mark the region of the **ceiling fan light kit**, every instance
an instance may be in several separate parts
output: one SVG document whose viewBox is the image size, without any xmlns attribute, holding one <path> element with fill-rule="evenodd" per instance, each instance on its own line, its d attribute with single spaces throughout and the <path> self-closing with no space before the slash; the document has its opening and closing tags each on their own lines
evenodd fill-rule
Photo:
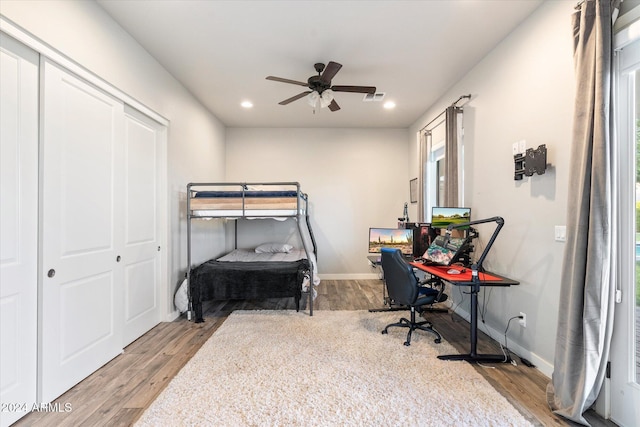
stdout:
<svg viewBox="0 0 640 427">
<path fill-rule="evenodd" d="M 319 104 L 321 108 L 325 108 L 329 106 L 334 99 L 334 95 L 332 89 L 325 89 L 321 94 L 315 90 L 310 93 L 307 97 L 308 102 L 310 106 L 315 107 Z"/>
<path fill-rule="evenodd" d="M 310 106 L 315 108 L 317 104 L 320 97 L 320 96 L 317 91 L 313 91 L 307 95 L 307 101 Z"/>
<path fill-rule="evenodd" d="M 333 78 L 342 67 L 341 64 L 331 61 L 326 66 L 322 63 L 317 63 L 313 65 L 318 74 L 308 78 L 307 83 L 294 80 L 271 76 L 266 77 L 267 80 L 275 81 L 307 87 L 309 90 L 300 93 L 279 103 L 281 105 L 286 105 L 308 95 L 307 102 L 315 109 L 318 104 L 323 108 L 328 107 L 332 112 L 341 109 L 334 98 L 334 92 L 346 92 L 372 94 L 376 94 L 376 87 L 372 86 L 352 86 L 338 85 L 332 86 L 331 82 Z"/>
</svg>

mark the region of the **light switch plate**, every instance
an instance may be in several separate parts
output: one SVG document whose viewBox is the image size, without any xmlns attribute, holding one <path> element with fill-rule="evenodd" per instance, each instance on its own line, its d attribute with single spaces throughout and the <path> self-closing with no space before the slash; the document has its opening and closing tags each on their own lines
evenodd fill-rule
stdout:
<svg viewBox="0 0 640 427">
<path fill-rule="evenodd" d="M 565 242 L 566 240 L 566 226 L 555 226 L 555 241 L 561 242 Z"/>
</svg>

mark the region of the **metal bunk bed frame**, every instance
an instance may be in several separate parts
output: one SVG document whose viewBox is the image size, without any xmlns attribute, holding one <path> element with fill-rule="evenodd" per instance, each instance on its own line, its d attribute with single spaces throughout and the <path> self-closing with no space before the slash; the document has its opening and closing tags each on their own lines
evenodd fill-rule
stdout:
<svg viewBox="0 0 640 427">
<path fill-rule="evenodd" d="M 297 206 L 296 213 L 292 215 L 270 214 L 267 218 L 295 218 L 298 231 L 307 258 L 310 264 L 312 261 L 310 249 L 304 235 L 300 217 L 303 216 L 306 224 L 307 230 L 313 246 L 313 252 L 317 263 L 317 246 L 310 222 L 308 200 L 308 194 L 301 192 L 299 182 L 272 182 L 264 183 L 232 182 L 219 182 L 217 183 L 191 183 L 187 184 L 187 252 L 188 266 L 186 275 L 187 279 L 188 301 L 188 308 L 187 317 L 190 322 L 194 313 L 192 302 L 190 286 L 191 272 L 192 267 L 191 262 L 191 219 L 198 219 L 214 218 L 225 219 L 234 219 L 234 246 L 237 250 L 238 218 L 266 218 L 262 215 L 252 215 L 251 209 L 247 209 L 245 203 L 246 199 L 245 195 L 248 190 L 249 186 L 295 186 L 297 194 Z M 191 207 L 192 194 L 196 192 L 193 187 L 215 187 L 220 186 L 225 188 L 237 186 L 242 193 L 242 200 L 241 215 L 237 216 L 203 215 L 193 215 Z M 309 287 L 308 292 L 309 315 L 313 317 L 313 287 L 314 279 L 313 264 L 309 271 Z M 301 207 L 304 207 L 304 215 L 301 214 Z M 300 206 L 303 201 L 304 206 Z"/>
</svg>

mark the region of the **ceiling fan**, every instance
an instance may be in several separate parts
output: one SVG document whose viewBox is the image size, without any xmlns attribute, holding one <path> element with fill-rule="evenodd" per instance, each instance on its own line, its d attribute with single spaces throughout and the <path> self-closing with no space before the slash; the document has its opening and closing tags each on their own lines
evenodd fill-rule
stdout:
<svg viewBox="0 0 640 427">
<path fill-rule="evenodd" d="M 303 86 L 310 89 L 278 103 L 281 105 L 285 105 L 302 98 L 308 95 L 308 103 L 315 107 L 319 102 L 321 107 L 327 107 L 332 111 L 338 111 L 340 107 L 335 100 L 333 96 L 333 92 L 350 92 L 372 94 L 376 93 L 376 87 L 372 86 L 359 86 L 331 85 L 331 81 L 336 74 L 341 69 L 342 65 L 331 60 L 326 66 L 322 63 L 316 63 L 314 67 L 318 75 L 310 76 L 306 83 L 299 81 L 271 76 L 266 77 L 267 80 L 275 81 Z"/>
</svg>

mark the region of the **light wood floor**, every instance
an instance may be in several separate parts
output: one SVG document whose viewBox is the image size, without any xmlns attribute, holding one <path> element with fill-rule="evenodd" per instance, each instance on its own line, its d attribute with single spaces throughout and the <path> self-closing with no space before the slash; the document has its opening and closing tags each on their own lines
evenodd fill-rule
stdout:
<svg viewBox="0 0 640 427">
<path fill-rule="evenodd" d="M 126 348 L 123 354 L 117 357 L 56 400 L 61 409 L 66 403 L 71 405 L 71 412 L 45 412 L 31 413 L 17 422 L 16 426 L 130 426 L 137 419 L 181 368 L 213 333 L 234 309 L 294 309 L 293 299 L 277 299 L 265 301 L 236 301 L 211 303 L 206 306 L 205 323 L 195 324 L 182 318 L 174 322 L 160 324 Z M 545 399 L 545 389 L 549 380 L 537 370 L 519 363 L 515 366 L 508 364 L 475 365 L 476 369 L 527 418 L 537 426 L 569 426 L 574 424 L 555 416 L 549 411 Z M 360 280 L 338 281 L 324 280 L 318 288 L 319 295 L 314 305 L 314 310 L 363 310 L 385 307 L 382 303 L 382 282 L 378 280 Z M 469 338 L 469 323 L 450 313 L 429 313 L 426 315 L 443 337 L 461 352 L 468 352 Z M 499 351 L 497 344 L 484 334 L 479 333 L 478 353 L 495 353 Z M 589 411 L 587 417 L 592 426 L 616 426 Z"/>
</svg>

